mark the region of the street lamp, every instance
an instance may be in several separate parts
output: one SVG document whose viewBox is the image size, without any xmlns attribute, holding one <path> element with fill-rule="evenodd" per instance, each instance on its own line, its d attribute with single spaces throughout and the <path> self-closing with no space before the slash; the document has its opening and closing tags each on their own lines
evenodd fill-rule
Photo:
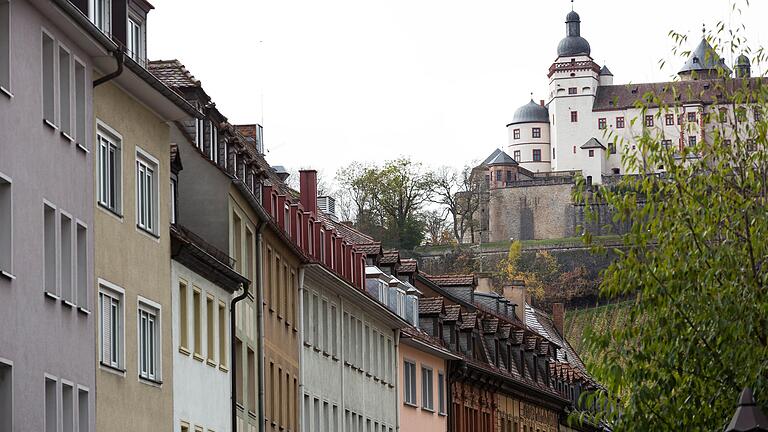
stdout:
<svg viewBox="0 0 768 432">
<path fill-rule="evenodd" d="M 742 392 L 740 397 L 739 404 L 733 417 L 725 432 L 768 432 L 768 418 L 756 405 L 751 388 L 745 388 Z"/>
</svg>

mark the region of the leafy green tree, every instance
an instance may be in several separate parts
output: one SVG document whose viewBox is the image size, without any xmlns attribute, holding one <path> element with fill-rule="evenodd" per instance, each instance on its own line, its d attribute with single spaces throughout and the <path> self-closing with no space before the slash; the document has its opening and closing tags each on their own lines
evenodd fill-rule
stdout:
<svg viewBox="0 0 768 432">
<path fill-rule="evenodd" d="M 740 390 L 746 386 L 753 387 L 757 401 L 765 408 L 768 395 L 768 156 L 766 135 L 768 112 L 768 81 L 759 79 L 733 79 L 722 67 L 717 78 L 709 80 L 706 93 L 698 94 L 696 82 L 682 81 L 645 95 L 638 104 L 640 120 L 652 114 L 661 125 L 665 114 L 679 115 L 684 108 L 678 101 L 691 96 L 711 101 L 703 106 L 703 122 L 682 124 L 680 134 L 704 137 L 693 145 L 665 146 L 661 128 L 644 127 L 630 143 L 613 136 L 613 144 L 622 148 L 624 171 L 641 175 L 624 177 L 615 187 L 593 187 L 580 180 L 574 197 L 588 207 L 596 202 L 615 208 L 615 221 L 631 226 L 617 260 L 605 271 L 600 293 L 607 298 L 634 296 L 634 305 L 627 309 L 626 325 L 614 327 L 606 335 L 587 331 L 587 346 L 597 356 L 589 368 L 606 390 L 585 396 L 586 405 L 606 407 L 595 414 L 618 431 L 722 431 L 734 412 Z M 722 22 L 708 38 L 716 49 L 729 50 L 735 57 L 743 52 L 752 56 L 753 69 L 764 58 L 762 50 L 749 54 L 741 30 L 728 30 Z M 679 44 L 690 44 L 684 36 L 672 32 L 672 36 Z"/>
</svg>

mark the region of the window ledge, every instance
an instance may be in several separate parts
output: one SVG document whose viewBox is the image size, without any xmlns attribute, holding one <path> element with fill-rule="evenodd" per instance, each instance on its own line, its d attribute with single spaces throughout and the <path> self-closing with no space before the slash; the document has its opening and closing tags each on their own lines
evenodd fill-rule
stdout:
<svg viewBox="0 0 768 432">
<path fill-rule="evenodd" d="M 76 144 L 76 145 L 78 149 L 86 154 L 89 154 L 90 152 L 86 147 L 79 143 Z"/>
<path fill-rule="evenodd" d="M 73 137 L 72 137 L 67 133 L 63 131 L 60 131 L 61 136 L 66 140 L 70 142 L 70 143 L 75 141 Z"/>
<path fill-rule="evenodd" d="M 86 315 L 90 315 L 91 313 L 92 312 L 83 307 L 79 307 L 77 308 L 78 312 L 82 313 Z"/>
<path fill-rule="evenodd" d="M 43 119 L 43 124 L 53 129 L 54 130 L 58 130 L 58 127 L 52 122 L 46 119 Z"/>
<path fill-rule="evenodd" d="M 9 90 L 2 86 L 0 86 L 0 93 L 4 94 L 6 96 L 10 99 L 13 99 L 14 97 L 14 96 Z"/>
<path fill-rule="evenodd" d="M 56 295 L 45 290 L 44 295 L 47 297 L 52 299 L 53 300 L 59 300 L 59 297 Z"/>
<path fill-rule="evenodd" d="M 319 348 L 315 347 L 313 347 L 313 350 L 318 353 L 322 352 L 321 351 Z"/>
<path fill-rule="evenodd" d="M 105 204 L 99 201 L 98 202 L 98 207 L 103 210 L 107 212 L 111 215 L 117 218 L 118 218 L 121 223 L 123 222 L 123 215 L 121 214 L 117 211 L 109 207 Z"/>
<path fill-rule="evenodd" d="M 217 368 L 218 364 L 213 360 L 212 359 L 208 359 L 206 362 L 207 365 L 212 367 Z"/>
<path fill-rule="evenodd" d="M 421 407 L 421 410 L 424 411 L 429 412 L 434 414 L 435 412 L 435 410 L 431 408 L 425 407 Z"/>
<path fill-rule="evenodd" d="M 198 361 L 203 362 L 204 360 L 204 359 L 200 354 L 196 353 L 193 354 L 193 359 L 197 360 Z"/>
<path fill-rule="evenodd" d="M 106 363 L 102 361 L 99 362 L 101 368 L 106 371 L 123 377 L 125 376 L 126 370 L 118 367 L 115 367 Z"/>
<path fill-rule="evenodd" d="M 281 313 L 277 313 L 279 314 L 277 316 L 278 320 L 283 320 L 283 317 Z"/>
<path fill-rule="evenodd" d="M 76 306 L 76 305 L 68 300 L 62 299 L 61 300 L 62 304 L 71 308 L 75 308 Z"/>
<path fill-rule="evenodd" d="M 408 402 L 404 402 L 404 405 L 415 409 L 418 409 L 418 406 L 415 404 Z"/>
<path fill-rule="evenodd" d="M 228 367 L 227 367 L 224 365 L 219 365 L 219 370 L 225 373 L 228 373 L 229 371 Z"/>
<path fill-rule="evenodd" d="M 324 351 L 323 350 L 323 355 L 327 357 L 331 356 L 330 355 L 328 352 Z"/>
<path fill-rule="evenodd" d="M 249 416 L 253 419 L 255 420 L 257 418 L 257 414 L 253 411 L 249 409 L 248 412 Z M 276 423 L 272 422 L 273 426 Z"/>
<path fill-rule="evenodd" d="M 310 347 L 313 346 L 309 343 L 305 341 L 303 343 L 305 347 Z"/>
<path fill-rule="evenodd" d="M 161 380 L 157 380 L 140 376 L 139 377 L 139 381 L 145 384 L 155 387 L 161 387 L 163 383 Z"/>
<path fill-rule="evenodd" d="M 10 280 L 14 280 L 17 278 L 12 273 L 5 271 L 0 270 L 0 276 L 1 276 Z"/>
<path fill-rule="evenodd" d="M 447 416 L 447 413 L 443 412 L 438 412 L 438 415 L 443 417 Z"/>
<path fill-rule="evenodd" d="M 182 346 L 179 346 L 178 351 L 182 354 L 186 356 L 188 356 L 192 353 L 189 350 Z"/>
<path fill-rule="evenodd" d="M 335 355 L 331 356 L 331 357 L 334 361 L 338 361 L 340 359 Z"/>
<path fill-rule="evenodd" d="M 137 223 L 136 227 L 138 231 L 151 237 L 156 240 L 160 240 L 160 236 L 157 234 L 140 226 Z"/>
</svg>

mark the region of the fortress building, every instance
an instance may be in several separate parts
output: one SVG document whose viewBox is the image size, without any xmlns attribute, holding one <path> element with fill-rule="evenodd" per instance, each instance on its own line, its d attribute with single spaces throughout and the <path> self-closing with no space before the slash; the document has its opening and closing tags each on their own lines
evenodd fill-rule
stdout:
<svg viewBox="0 0 768 432">
<path fill-rule="evenodd" d="M 489 200 L 480 207 L 474 238 L 484 241 L 502 241 L 510 238 L 531 239 L 567 237 L 574 235 L 577 226 L 581 224 L 583 212 L 571 203 L 571 191 L 576 174 L 583 175 L 588 184 L 612 183 L 627 173 L 622 165 L 622 155 L 638 151 L 634 138 L 648 132 L 660 138 L 662 144 L 680 149 L 713 139 L 716 129 L 720 130 L 735 114 L 722 93 L 722 78 L 734 76 L 734 85 L 758 85 L 760 78 L 752 78 L 749 57 L 740 54 L 731 70 L 703 36 L 678 73 L 679 81 L 635 84 L 614 84 L 614 76 L 606 65 L 598 65 L 592 57 L 590 44 L 581 34 L 581 17 L 573 10 L 566 17 L 566 34 L 557 47 L 557 57 L 548 69 L 549 93 L 546 100 L 530 101 L 517 109 L 507 127 L 508 143 L 505 148 L 494 151 L 472 174 L 485 176 L 483 196 Z M 657 95 L 666 107 L 651 105 L 644 111 L 635 105 L 648 93 Z M 760 115 L 747 106 L 739 108 L 739 116 L 753 122 Z M 724 143 L 737 138 L 732 132 L 725 132 Z M 662 172 L 664 167 L 647 167 L 648 172 Z"/>
</svg>

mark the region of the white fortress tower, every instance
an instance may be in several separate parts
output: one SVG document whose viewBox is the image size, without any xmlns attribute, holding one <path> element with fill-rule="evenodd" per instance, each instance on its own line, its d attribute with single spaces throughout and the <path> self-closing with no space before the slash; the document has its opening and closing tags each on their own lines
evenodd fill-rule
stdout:
<svg viewBox="0 0 768 432">
<path fill-rule="evenodd" d="M 537 105 L 532 99 L 529 103 L 517 109 L 513 116 L 512 122 L 507 125 L 508 133 L 508 142 L 507 153 L 522 167 L 532 172 L 551 172 L 550 127 L 549 114 L 543 100 Z"/>
</svg>

